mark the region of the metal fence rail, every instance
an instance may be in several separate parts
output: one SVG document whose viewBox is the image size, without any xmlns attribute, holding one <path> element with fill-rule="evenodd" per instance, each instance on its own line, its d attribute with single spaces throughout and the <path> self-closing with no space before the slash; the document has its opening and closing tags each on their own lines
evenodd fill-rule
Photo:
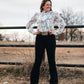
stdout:
<svg viewBox="0 0 84 84">
<path fill-rule="evenodd" d="M 79 67 L 83 68 L 84 66 L 83 64 L 56 64 L 56 66 L 61 67 Z M 25 63 L 13 62 L 0 62 L 0 64 L 9 65 L 23 65 Z"/>
<path fill-rule="evenodd" d="M 0 29 L 26 29 L 26 27 L 24 26 L 16 26 L 18 27 L 14 26 L 16 27 L 12 26 L 14 27 L 11 26 L 9 27 L 0 27 Z M 65 26 L 65 28 L 84 28 L 84 25 L 67 25 L 69 26 Z M 54 26 L 54 28 L 58 28 L 58 26 Z M 35 26 L 32 28 L 37 28 L 37 26 Z"/>
<path fill-rule="evenodd" d="M 35 45 L 25 45 L 27 44 L 23 45 L 17 44 L 18 45 L 12 44 L 0 44 L 0 47 L 35 47 Z M 83 48 L 84 46 L 84 45 L 56 45 L 56 47 L 63 47 L 67 48 L 68 47 L 72 47 L 77 48 L 78 47 L 79 48 Z"/>
<path fill-rule="evenodd" d="M 13 44 L 0 44 L 0 47 L 35 47 L 35 45 L 21 45 L 17 44 L 19 45 Z M 64 67 L 84 67 L 84 65 L 82 64 L 56 64 L 56 66 L 61 67 L 59 66 Z M 84 48 L 84 45 L 56 45 L 56 47 L 65 47 L 65 48 L 69 47 L 80 48 Z M 0 29 L 25 29 L 25 26 L 19 26 L 17 27 L 0 27 Z M 11 65 L 20 65 L 24 63 L 12 62 L 0 62 L 0 64 Z M 70 26 L 65 26 L 65 28 L 84 28 L 84 25 L 68 25 Z M 54 28 L 59 28 L 56 26 L 54 26 Z M 33 27 L 36 28 L 37 28 L 37 26 Z"/>
</svg>

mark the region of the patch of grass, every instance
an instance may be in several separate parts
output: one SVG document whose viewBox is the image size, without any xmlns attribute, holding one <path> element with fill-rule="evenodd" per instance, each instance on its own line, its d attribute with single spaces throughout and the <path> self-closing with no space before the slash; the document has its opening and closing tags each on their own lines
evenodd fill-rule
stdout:
<svg viewBox="0 0 84 84">
<path fill-rule="evenodd" d="M 75 69 L 72 69 L 68 68 L 70 69 L 66 68 L 58 68 L 58 74 L 60 79 L 62 79 L 67 78 L 68 80 L 80 78 L 83 79 L 84 75 L 84 71 L 79 70 Z"/>
<path fill-rule="evenodd" d="M 3 67 L 5 68 L 0 68 L 0 77 L 7 76 L 7 75 L 11 75 L 15 77 L 29 77 L 30 75 L 30 74 L 33 64 L 25 64 L 23 65 L 12 67 L 7 68 Z M 74 69 L 70 68 L 57 67 L 58 75 L 59 79 L 68 79 L 66 80 L 77 79 L 78 78 L 83 79 L 84 77 L 84 71 L 83 70 L 79 70 L 75 68 Z M 46 64 L 42 64 L 40 70 L 40 77 L 48 77 L 49 79 L 49 67 L 47 62 Z"/>
</svg>

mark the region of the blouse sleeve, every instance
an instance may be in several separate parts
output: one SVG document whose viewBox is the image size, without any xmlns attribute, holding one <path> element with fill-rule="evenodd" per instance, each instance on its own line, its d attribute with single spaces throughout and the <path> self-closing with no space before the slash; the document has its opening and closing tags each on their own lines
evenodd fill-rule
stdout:
<svg viewBox="0 0 84 84">
<path fill-rule="evenodd" d="M 26 27 L 26 28 L 30 33 L 35 34 L 35 32 L 32 25 L 37 21 L 37 15 L 39 14 L 36 13 L 27 24 Z"/>
<path fill-rule="evenodd" d="M 66 24 L 65 23 L 62 17 L 57 13 L 55 13 L 55 19 L 54 20 L 57 24 L 58 28 L 55 32 L 55 35 L 61 34 L 63 31 Z"/>
</svg>

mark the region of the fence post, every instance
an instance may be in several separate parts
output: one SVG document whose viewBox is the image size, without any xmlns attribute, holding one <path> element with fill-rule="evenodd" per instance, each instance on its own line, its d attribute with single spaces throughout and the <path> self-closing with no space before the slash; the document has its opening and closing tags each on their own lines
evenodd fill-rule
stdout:
<svg viewBox="0 0 84 84">
<path fill-rule="evenodd" d="M 81 32 L 80 30 L 80 41 L 82 41 L 82 37 Z"/>
<path fill-rule="evenodd" d="M 67 40 L 67 27 L 66 29 L 66 42 Z"/>
<path fill-rule="evenodd" d="M 71 30 L 71 42 L 72 40 L 72 28 Z"/>
</svg>

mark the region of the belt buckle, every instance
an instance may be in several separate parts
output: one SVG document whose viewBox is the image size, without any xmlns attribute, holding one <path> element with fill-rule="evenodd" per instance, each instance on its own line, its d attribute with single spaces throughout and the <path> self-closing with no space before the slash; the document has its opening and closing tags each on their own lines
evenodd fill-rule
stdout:
<svg viewBox="0 0 84 84">
<path fill-rule="evenodd" d="M 41 33 L 44 37 L 44 35 L 48 35 L 48 32 L 43 32 Z"/>
</svg>

